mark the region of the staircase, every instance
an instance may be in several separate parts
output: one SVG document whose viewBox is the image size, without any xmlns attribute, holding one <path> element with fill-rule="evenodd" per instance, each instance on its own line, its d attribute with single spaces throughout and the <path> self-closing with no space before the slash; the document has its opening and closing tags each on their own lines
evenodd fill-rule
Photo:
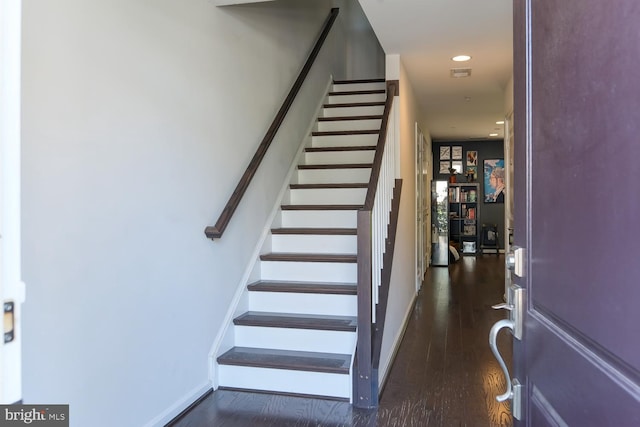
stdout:
<svg viewBox="0 0 640 427">
<path fill-rule="evenodd" d="M 356 284 L 357 280 L 356 212 L 364 203 L 386 98 L 384 80 L 361 80 L 357 81 L 335 81 L 317 123 L 317 131 L 313 132 L 311 146 L 305 148 L 303 159 L 283 200 L 269 239 L 270 247 L 264 250 L 259 260 L 260 280 L 247 286 L 249 311 L 233 319 L 235 346 L 217 357 L 219 388 L 249 390 L 326 397 L 351 401 L 352 391 L 352 367 L 356 344 L 357 310 Z"/>
</svg>

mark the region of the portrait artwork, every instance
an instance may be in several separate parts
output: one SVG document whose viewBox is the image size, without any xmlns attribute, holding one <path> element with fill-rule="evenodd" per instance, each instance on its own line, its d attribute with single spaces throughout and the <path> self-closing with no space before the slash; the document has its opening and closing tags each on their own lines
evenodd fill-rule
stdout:
<svg viewBox="0 0 640 427">
<path fill-rule="evenodd" d="M 504 203 L 505 191 L 505 178 L 504 159 L 488 159 L 484 161 L 484 203 Z"/>
</svg>

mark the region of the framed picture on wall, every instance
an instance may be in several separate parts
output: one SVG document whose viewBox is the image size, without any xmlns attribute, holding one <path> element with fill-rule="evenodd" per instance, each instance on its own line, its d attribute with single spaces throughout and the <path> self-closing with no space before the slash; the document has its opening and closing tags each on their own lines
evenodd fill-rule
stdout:
<svg viewBox="0 0 640 427">
<path fill-rule="evenodd" d="M 461 161 L 452 161 L 451 164 L 451 168 L 454 169 L 456 174 L 462 174 L 463 172 L 463 162 Z"/>
<path fill-rule="evenodd" d="M 465 174 L 467 177 L 467 182 L 475 182 L 477 179 L 477 166 L 469 166 L 469 164 L 466 168 L 466 172 Z"/>
<path fill-rule="evenodd" d="M 488 159 L 484 161 L 484 203 L 504 203 L 505 178 L 504 159 Z"/>
<path fill-rule="evenodd" d="M 441 146 L 440 149 L 440 160 L 447 160 L 451 159 L 451 147 L 449 146 Z"/>
<path fill-rule="evenodd" d="M 476 151 L 467 151 L 467 157 L 466 155 L 467 161 L 467 166 L 477 166 L 478 157 L 478 152 Z"/>
<path fill-rule="evenodd" d="M 450 173 L 449 168 L 450 170 L 451 165 L 450 161 L 440 161 L 439 166 L 439 173 L 442 174 L 448 174 Z"/>
<path fill-rule="evenodd" d="M 462 160 L 462 155 L 463 153 L 462 146 L 453 146 L 452 149 L 452 159 L 455 160 Z"/>
</svg>

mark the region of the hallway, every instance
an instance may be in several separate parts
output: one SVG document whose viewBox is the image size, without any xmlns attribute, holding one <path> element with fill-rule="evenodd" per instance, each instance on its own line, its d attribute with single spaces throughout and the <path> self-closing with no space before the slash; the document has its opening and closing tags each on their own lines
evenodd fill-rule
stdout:
<svg viewBox="0 0 640 427">
<path fill-rule="evenodd" d="M 495 402 L 495 396 L 506 390 L 503 375 L 488 346 L 488 335 L 492 324 L 504 316 L 504 312 L 491 310 L 491 305 L 501 302 L 504 289 L 504 256 L 485 255 L 476 257 L 465 257 L 452 266 L 430 268 L 409 321 L 406 332 L 382 394 L 378 411 L 365 411 L 352 408 L 348 403 L 336 401 L 229 391 L 217 391 L 209 395 L 187 415 L 172 425 L 177 427 L 196 426 L 234 427 L 291 426 L 420 426 L 467 426 L 471 427 L 494 426 L 512 426 L 508 405 Z M 501 332 L 498 341 L 502 353 L 510 364 L 510 334 Z"/>
</svg>

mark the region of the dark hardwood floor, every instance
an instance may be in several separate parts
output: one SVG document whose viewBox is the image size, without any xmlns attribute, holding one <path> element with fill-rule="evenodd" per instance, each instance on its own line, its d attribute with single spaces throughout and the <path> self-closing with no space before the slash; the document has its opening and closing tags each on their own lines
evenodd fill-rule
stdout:
<svg viewBox="0 0 640 427">
<path fill-rule="evenodd" d="M 488 346 L 488 335 L 492 324 L 505 316 L 503 311 L 492 310 L 491 305 L 502 302 L 504 290 L 504 256 L 485 255 L 476 257 L 465 257 L 450 267 L 431 267 L 427 273 L 394 364 L 389 374 L 377 411 L 366 411 L 353 408 L 348 403 L 329 400 L 219 390 L 212 393 L 183 417 L 170 425 L 177 427 L 196 426 L 236 427 L 289 426 L 399 426 L 443 426 L 512 426 L 508 403 L 497 403 L 495 396 L 504 392 L 506 387 L 502 372 Z M 509 366 L 511 362 L 511 336 L 502 331 L 497 342 Z"/>
</svg>

